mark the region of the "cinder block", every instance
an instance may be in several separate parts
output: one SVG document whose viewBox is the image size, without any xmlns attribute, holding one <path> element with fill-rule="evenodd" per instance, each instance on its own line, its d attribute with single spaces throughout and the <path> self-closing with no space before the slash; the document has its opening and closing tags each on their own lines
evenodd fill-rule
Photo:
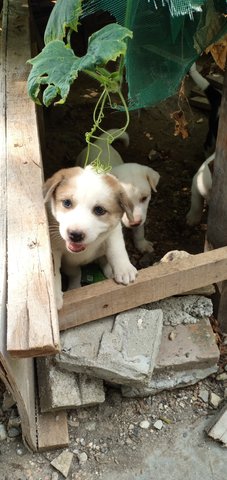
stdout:
<svg viewBox="0 0 227 480">
<path fill-rule="evenodd" d="M 105 402 L 105 395 L 102 380 L 88 377 L 86 374 L 77 374 L 59 370 L 56 366 L 53 357 L 37 358 L 38 384 L 39 390 L 40 408 L 41 412 L 48 412 L 54 410 L 66 408 L 74 408 L 80 406 L 90 406 Z"/>
<path fill-rule="evenodd" d="M 218 362 L 220 353 L 215 341 L 215 337 L 212 328 L 208 319 L 201 319 L 196 324 L 178 325 L 174 327 L 164 326 L 160 349 L 157 358 L 153 374 L 149 385 L 141 388 L 141 386 L 130 387 L 122 386 L 122 395 L 128 397 L 152 395 L 162 391 L 181 387 L 193 384 L 215 372 L 218 370 L 217 362 Z"/>
<path fill-rule="evenodd" d="M 72 329 L 61 334 L 61 338 L 62 352 L 55 357 L 58 365 L 63 369 L 78 372 L 85 372 L 88 374 L 116 384 L 138 384 L 143 385 L 148 383 L 151 377 L 160 345 L 162 333 L 162 319 L 163 315 L 161 310 L 147 310 L 142 308 L 138 308 L 117 315 L 115 319 L 111 317 Z"/>
</svg>

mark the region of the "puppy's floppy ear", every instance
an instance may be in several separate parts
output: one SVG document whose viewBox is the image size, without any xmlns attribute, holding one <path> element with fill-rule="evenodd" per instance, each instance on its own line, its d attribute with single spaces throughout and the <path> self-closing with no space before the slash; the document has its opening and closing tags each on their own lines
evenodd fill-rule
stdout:
<svg viewBox="0 0 227 480">
<path fill-rule="evenodd" d="M 46 181 L 43 186 L 43 191 L 44 203 L 46 203 L 51 197 L 53 193 L 59 184 L 60 184 L 64 177 L 64 173 L 63 169 L 55 173 L 53 176 L 46 180 Z"/>
<path fill-rule="evenodd" d="M 134 221 L 133 212 L 133 205 L 126 193 L 126 192 L 122 186 L 119 191 L 119 203 L 122 209 L 126 214 L 129 221 L 132 222 Z"/>
<path fill-rule="evenodd" d="M 154 192 L 158 192 L 157 191 L 156 187 L 159 181 L 160 177 L 159 173 L 150 167 L 147 167 L 147 178 L 149 183 L 151 187 Z"/>
</svg>

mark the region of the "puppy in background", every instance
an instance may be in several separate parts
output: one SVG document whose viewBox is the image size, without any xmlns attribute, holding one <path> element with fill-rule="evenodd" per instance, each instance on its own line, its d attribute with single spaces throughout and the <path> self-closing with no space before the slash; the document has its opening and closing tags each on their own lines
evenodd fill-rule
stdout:
<svg viewBox="0 0 227 480">
<path fill-rule="evenodd" d="M 133 222 L 132 206 L 124 189 L 117 178 L 109 174 L 97 174 L 92 167 L 83 168 L 77 167 L 60 170 L 44 183 L 44 200 L 47 204 L 48 215 L 53 257 L 57 308 L 61 309 L 63 302 L 60 269 L 69 277 L 69 289 L 79 287 L 81 278 L 80 266 L 99 259 L 105 276 L 109 278 L 114 278 L 117 283 L 127 284 L 134 281 L 138 272 L 130 262 L 126 250 L 122 233 L 121 218 L 125 212 L 129 222 Z"/>
<path fill-rule="evenodd" d="M 198 72 L 196 66 L 196 62 L 190 67 L 189 73 L 191 77 L 199 88 L 204 92 L 210 104 L 211 110 L 209 116 L 209 127 L 206 139 L 204 146 L 205 151 L 210 152 L 215 148 L 216 141 L 218 129 L 219 115 L 220 106 L 221 104 L 222 94 L 215 88 Z"/>
<path fill-rule="evenodd" d="M 191 192 L 191 206 L 186 218 L 187 224 L 191 226 L 196 225 L 200 223 L 203 211 L 204 205 L 204 199 L 209 206 L 209 204 L 212 186 L 212 177 L 213 169 L 215 154 L 212 154 L 209 158 L 204 161 L 197 172 L 194 176 L 192 181 Z"/>
<path fill-rule="evenodd" d="M 151 191 L 157 192 L 156 188 L 160 178 L 159 173 L 150 167 L 144 166 L 137 163 L 124 163 L 119 153 L 113 146 L 108 143 L 108 138 L 115 137 L 118 131 L 117 129 L 113 129 L 101 135 L 90 147 L 89 158 L 89 163 L 94 161 L 98 155 L 102 164 L 106 166 L 111 165 L 112 167 L 111 174 L 118 178 L 125 190 L 127 195 L 133 206 L 133 217 L 131 220 L 125 213 L 121 219 L 125 227 L 132 229 L 133 235 L 134 245 L 141 252 L 153 252 L 153 246 L 151 242 L 145 239 L 144 230 L 144 226 L 146 219 L 148 206 L 151 198 Z M 87 147 L 85 147 L 77 158 L 77 165 L 84 165 L 87 153 Z M 125 132 L 117 139 L 123 142 L 126 147 L 129 145 L 129 135 Z"/>
</svg>

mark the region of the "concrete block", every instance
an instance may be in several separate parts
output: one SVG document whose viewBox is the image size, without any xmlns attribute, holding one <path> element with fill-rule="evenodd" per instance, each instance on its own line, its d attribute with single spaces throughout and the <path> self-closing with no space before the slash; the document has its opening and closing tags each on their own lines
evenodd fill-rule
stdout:
<svg viewBox="0 0 227 480">
<path fill-rule="evenodd" d="M 138 384 L 143 385 L 148 383 L 151 377 L 160 345 L 162 333 L 162 311 L 159 309 L 150 311 L 142 308 L 138 308 L 117 315 L 115 319 L 111 317 L 72 329 L 61 334 L 61 338 L 62 352 L 55 357 L 58 365 L 63 369 L 78 372 L 85 372 L 88 374 L 116 384 Z"/>
<path fill-rule="evenodd" d="M 146 308 L 153 309 L 162 309 L 163 313 L 163 324 L 168 325 L 191 324 L 195 323 L 202 318 L 210 317 L 213 312 L 213 307 L 211 299 L 208 298 L 201 295 L 189 295 L 185 296 L 171 297 L 160 301 L 154 302 L 146 306 Z"/>
<path fill-rule="evenodd" d="M 218 370 L 217 362 L 218 362 L 220 353 L 215 341 L 215 337 L 211 326 L 209 320 L 202 319 L 195 324 L 181 325 L 175 327 L 165 326 L 164 325 L 162 339 L 153 374 L 148 386 L 143 387 L 139 386 L 130 387 L 122 386 L 122 394 L 127 397 L 144 396 L 153 395 L 164 390 L 169 390 L 182 387 L 193 384 L 215 372 Z M 174 341 L 169 339 L 174 337 Z M 174 336 L 170 335 L 174 332 Z"/>
<path fill-rule="evenodd" d="M 66 408 L 74 408 L 80 406 L 90 406 L 105 402 L 105 395 L 102 380 L 88 377 L 86 374 L 77 374 L 59 370 L 56 366 L 53 357 L 37 358 L 38 385 L 39 391 L 40 406 L 41 412 L 48 412 L 54 410 Z"/>
</svg>

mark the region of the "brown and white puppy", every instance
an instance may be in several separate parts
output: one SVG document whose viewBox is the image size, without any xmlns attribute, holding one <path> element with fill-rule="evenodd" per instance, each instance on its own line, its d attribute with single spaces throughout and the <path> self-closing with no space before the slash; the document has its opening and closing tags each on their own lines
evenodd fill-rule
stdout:
<svg viewBox="0 0 227 480">
<path fill-rule="evenodd" d="M 186 220 L 188 225 L 193 226 L 199 224 L 202 216 L 204 205 L 204 199 L 209 206 L 209 204 L 212 186 L 212 177 L 215 154 L 212 154 L 209 158 L 204 161 L 194 176 L 192 181 L 191 192 L 191 204 L 189 212 L 187 214 Z"/>
<path fill-rule="evenodd" d="M 146 219 L 148 206 L 151 198 L 151 191 L 157 192 L 156 188 L 160 178 L 159 173 L 150 167 L 134 163 L 124 163 L 119 153 L 113 146 L 109 144 L 109 139 L 115 139 L 118 129 L 113 129 L 101 135 L 90 147 L 88 163 L 93 162 L 98 156 L 101 163 L 106 166 L 110 165 L 112 167 L 111 174 L 118 178 L 123 186 L 133 206 L 133 219 L 129 219 L 126 214 L 123 215 L 122 222 L 126 228 L 131 228 L 133 232 L 133 236 L 134 244 L 140 252 L 153 252 L 153 246 L 151 242 L 145 239 L 144 230 L 144 226 Z M 81 152 L 77 158 L 77 165 L 83 166 L 87 153 L 87 146 Z M 118 139 L 128 146 L 129 142 L 129 136 L 125 131 Z"/>
<path fill-rule="evenodd" d="M 69 288 L 76 288 L 80 286 L 80 266 L 91 262 L 96 259 L 100 259 L 105 276 L 114 278 L 117 283 L 127 284 L 134 281 L 137 273 L 136 269 L 130 262 L 126 250 L 122 233 L 121 220 L 124 212 L 132 222 L 132 208 L 129 200 L 119 181 L 113 175 L 96 173 L 92 167 L 88 166 L 84 169 L 77 167 L 60 170 L 44 183 L 44 201 L 48 203 L 48 210 L 52 248 L 54 261 L 54 270 L 56 286 L 56 300 L 58 309 L 62 308 L 62 298 L 60 268 L 69 278 Z"/>
</svg>

